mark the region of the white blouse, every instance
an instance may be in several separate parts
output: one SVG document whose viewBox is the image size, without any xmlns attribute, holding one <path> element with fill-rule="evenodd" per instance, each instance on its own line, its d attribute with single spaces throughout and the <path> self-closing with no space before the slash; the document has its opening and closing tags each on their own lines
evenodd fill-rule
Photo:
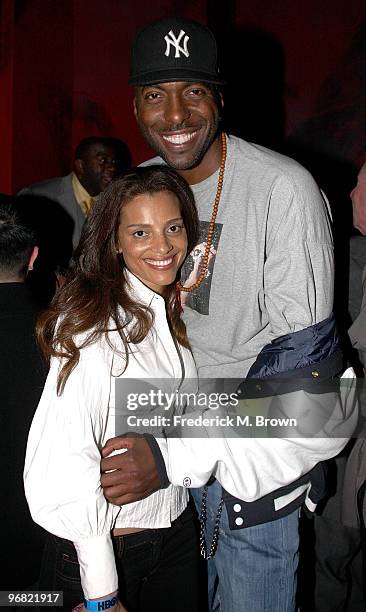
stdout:
<svg viewBox="0 0 366 612">
<path fill-rule="evenodd" d="M 86 598 L 96 598 L 117 590 L 118 582 L 111 537 L 111 529 L 126 527 L 157 528 L 168 527 L 183 511 L 187 504 L 187 490 L 170 485 L 167 489 L 159 490 L 144 500 L 121 507 L 109 504 L 104 497 L 100 481 L 100 451 L 106 440 L 116 435 L 115 418 L 115 377 L 147 379 L 155 378 L 164 379 L 164 389 L 173 394 L 179 382 L 181 392 L 191 392 L 196 390 L 197 373 L 191 352 L 180 345 L 178 350 L 168 326 L 164 299 L 148 288 L 131 273 L 127 273 L 132 295 L 139 302 L 150 306 L 154 314 L 153 327 L 143 342 L 132 346 L 126 370 L 121 374 L 124 364 L 122 357 L 109 346 L 105 337 L 80 351 L 80 361 L 68 378 L 62 395 L 57 397 L 56 388 L 60 360 L 53 357 L 42 396 L 31 426 L 27 448 L 24 477 L 26 495 L 33 519 L 45 529 L 59 537 L 73 541 L 78 554 L 82 587 Z M 110 332 L 109 337 L 118 352 L 124 350 L 117 332 Z"/>
</svg>

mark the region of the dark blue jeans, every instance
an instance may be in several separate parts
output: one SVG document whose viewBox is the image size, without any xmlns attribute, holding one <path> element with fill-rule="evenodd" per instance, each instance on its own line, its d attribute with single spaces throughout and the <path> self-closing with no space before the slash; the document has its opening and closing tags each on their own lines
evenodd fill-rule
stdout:
<svg viewBox="0 0 366 612">
<path fill-rule="evenodd" d="M 295 612 L 296 573 L 298 561 L 299 535 L 298 529 L 299 515 L 298 509 L 287 516 L 270 522 L 237 530 L 231 531 L 225 506 L 221 518 L 217 551 L 213 559 L 208 561 L 208 595 L 210 612 Z M 208 488 L 207 507 L 206 540 L 209 547 L 212 540 L 217 509 L 221 498 L 221 485 L 215 480 Z M 200 510 L 202 500 L 202 489 L 192 489 L 191 494 Z"/>
<path fill-rule="evenodd" d="M 198 612 L 199 547 L 196 526 L 191 508 L 187 508 L 169 529 L 153 529 L 124 536 L 113 537 L 116 562 L 119 579 L 120 599 L 129 612 Z M 48 534 L 43 560 L 39 588 L 43 590 L 61 590 L 64 594 L 64 610 L 68 612 L 76 605 L 82 602 L 83 598 L 76 552 L 72 542 Z M 54 608 L 54 612 L 59 612 L 61 608 Z"/>
</svg>

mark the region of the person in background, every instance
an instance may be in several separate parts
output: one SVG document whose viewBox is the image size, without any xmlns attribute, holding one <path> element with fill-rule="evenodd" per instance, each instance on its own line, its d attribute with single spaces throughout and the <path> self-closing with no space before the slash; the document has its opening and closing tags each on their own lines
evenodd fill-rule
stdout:
<svg viewBox="0 0 366 612">
<path fill-rule="evenodd" d="M 314 599 L 312 608 L 317 612 L 332 612 L 339 610 L 346 612 L 363 612 L 366 608 L 366 604 L 363 580 L 360 531 L 350 524 L 342 522 L 342 500 L 344 496 L 345 476 L 354 441 L 352 439 L 339 455 L 329 462 L 329 494 L 314 517 L 315 577 Z M 366 263 L 366 238 L 358 235 L 350 238 L 350 242 L 348 311 L 352 322 L 349 332 L 351 343 L 358 351 L 358 358 L 363 364 L 365 361 L 365 343 L 362 338 L 366 339 L 365 327 L 360 311 L 362 304 L 363 284 L 362 280 Z M 362 234 L 366 234 L 366 162 L 358 174 L 357 184 L 350 194 L 353 207 L 353 224 Z M 359 393 L 361 412 L 365 414 L 364 393 Z M 356 355 L 350 357 L 357 360 L 357 354 L 355 350 Z M 352 503 L 351 497 L 349 503 L 350 507 Z M 357 388 L 361 391 L 360 383 Z"/>
<path fill-rule="evenodd" d="M 357 184 L 350 194 L 353 210 L 353 225 L 363 235 L 352 236 L 350 240 L 349 290 L 349 312 L 352 322 L 356 320 L 361 308 L 363 292 L 363 279 L 364 269 L 366 265 L 366 165 L 365 161 L 358 174 Z M 362 354 L 359 353 L 361 361 L 365 364 Z"/>
<path fill-rule="evenodd" d="M 364 235 L 366 235 L 366 161 L 361 168 L 358 174 L 356 187 L 353 190 L 350 195 L 352 201 L 353 209 L 353 223 L 354 227 L 360 231 Z"/>
<path fill-rule="evenodd" d="M 44 181 L 35 183 L 21 190 L 19 195 L 34 195 L 43 196 L 59 203 L 71 217 L 74 223 L 72 239 L 74 249 L 78 244 L 85 219 L 93 206 L 94 198 L 107 187 L 122 170 L 129 167 L 130 163 L 129 153 L 125 144 L 118 139 L 95 136 L 84 138 L 77 146 L 74 155 L 73 171 L 66 176 L 52 178 Z"/>
<path fill-rule="evenodd" d="M 32 418 L 42 392 L 46 374 L 46 368 L 35 339 L 35 325 L 39 310 L 28 289 L 25 277 L 32 269 L 38 254 L 37 237 L 31 226 L 23 219 L 15 198 L 10 196 L 0 196 L 0 371 L 1 375 L 0 394 L 0 428 L 1 434 L 0 457 L 0 477 L 3 500 L 0 510 L 0 538 L 1 542 L 0 559 L 0 590 L 19 590 L 31 587 L 38 580 L 44 539 L 43 531 L 32 521 L 25 498 L 23 483 L 23 470 L 27 437 Z"/>
<path fill-rule="evenodd" d="M 51 359 L 49 375 L 30 431 L 25 468 L 25 490 L 33 518 L 50 533 L 46 544 L 44 568 L 39 588 L 64 591 L 64 609 L 69 610 L 85 597 L 84 605 L 87 610 L 108 609 L 136 612 L 198 612 L 198 540 L 186 489 L 171 486 L 155 493 L 147 500 L 119 508 L 105 501 L 100 483 L 100 451 L 107 438 L 116 433 L 117 407 L 115 384 L 117 378 L 163 379 L 169 393 L 174 392 L 177 384 L 184 391 L 196 386 L 196 371 L 175 291 L 175 280 L 188 251 L 196 244 L 198 221 L 193 195 L 184 179 L 166 166 L 131 169 L 106 189 L 97 201 L 84 228 L 68 278 L 39 323 L 38 336 L 45 355 Z"/>
<path fill-rule="evenodd" d="M 349 293 L 350 313 L 353 323 L 349 331 L 350 338 L 353 346 L 358 349 L 361 363 L 365 368 L 366 364 L 366 354 L 365 350 L 366 342 L 366 290 L 365 292 L 366 259 L 366 161 L 358 174 L 357 184 L 351 193 L 353 209 L 353 221 L 354 227 L 362 233 L 362 236 L 355 236 L 350 239 L 350 288 Z"/>
</svg>

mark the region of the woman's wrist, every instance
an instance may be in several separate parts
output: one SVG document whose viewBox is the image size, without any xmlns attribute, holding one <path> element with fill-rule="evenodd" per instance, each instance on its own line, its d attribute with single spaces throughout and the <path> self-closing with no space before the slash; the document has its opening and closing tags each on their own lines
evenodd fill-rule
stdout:
<svg viewBox="0 0 366 612">
<path fill-rule="evenodd" d="M 88 599 L 88 600 L 84 598 L 84 605 L 85 609 L 91 612 L 102 612 L 105 610 L 109 610 L 113 608 L 119 601 L 118 592 L 115 592 L 105 596 L 94 599 Z"/>
</svg>

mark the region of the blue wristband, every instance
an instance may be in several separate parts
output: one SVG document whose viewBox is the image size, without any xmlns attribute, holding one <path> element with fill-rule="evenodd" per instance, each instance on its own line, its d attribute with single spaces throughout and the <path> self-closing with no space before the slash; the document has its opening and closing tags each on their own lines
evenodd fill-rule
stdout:
<svg viewBox="0 0 366 612">
<path fill-rule="evenodd" d="M 88 600 L 84 599 L 84 606 L 88 611 L 97 612 L 101 612 L 109 609 L 113 607 L 119 600 L 118 594 L 112 598 L 108 598 L 97 600 Z"/>
</svg>

